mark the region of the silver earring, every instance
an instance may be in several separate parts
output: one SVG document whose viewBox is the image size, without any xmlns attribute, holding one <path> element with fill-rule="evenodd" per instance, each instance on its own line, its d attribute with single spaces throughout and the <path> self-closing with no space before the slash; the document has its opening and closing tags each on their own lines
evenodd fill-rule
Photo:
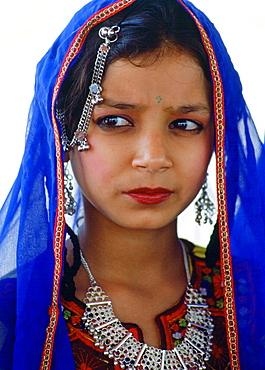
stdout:
<svg viewBox="0 0 265 370">
<path fill-rule="evenodd" d="M 65 163 L 64 172 L 64 185 L 65 205 L 65 214 L 72 215 L 75 213 L 76 209 L 76 202 L 72 194 L 73 188 L 72 182 L 73 178 L 73 177 L 69 171 L 68 168 L 68 163 L 69 162 Z"/>
<path fill-rule="evenodd" d="M 195 208 L 196 216 L 195 220 L 200 226 L 203 218 L 203 223 L 206 224 L 207 222 L 211 225 L 213 223 L 212 218 L 215 212 L 215 207 L 213 203 L 210 199 L 207 192 L 207 175 L 202 186 L 200 198 L 195 202 Z"/>
</svg>

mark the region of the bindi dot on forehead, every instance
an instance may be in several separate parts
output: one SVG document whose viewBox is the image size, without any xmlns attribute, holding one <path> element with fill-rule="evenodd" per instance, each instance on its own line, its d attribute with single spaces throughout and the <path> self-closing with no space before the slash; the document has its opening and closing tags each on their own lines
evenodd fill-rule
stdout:
<svg viewBox="0 0 265 370">
<path fill-rule="evenodd" d="M 155 98 L 158 104 L 162 101 L 162 97 L 160 96 L 156 96 L 156 98 Z"/>
</svg>

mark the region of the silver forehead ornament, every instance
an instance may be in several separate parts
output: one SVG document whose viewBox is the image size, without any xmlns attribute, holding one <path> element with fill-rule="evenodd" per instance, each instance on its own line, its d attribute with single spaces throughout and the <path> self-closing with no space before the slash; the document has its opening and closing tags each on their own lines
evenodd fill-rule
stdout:
<svg viewBox="0 0 265 370">
<path fill-rule="evenodd" d="M 105 67 L 106 59 L 110 49 L 110 44 L 114 42 L 118 39 L 118 34 L 120 30 L 119 26 L 116 25 L 111 27 L 102 27 L 99 31 L 99 35 L 104 41 L 99 47 L 97 53 L 93 71 L 91 83 L 89 87 L 89 92 L 85 103 L 82 112 L 77 128 L 71 140 L 70 141 L 66 133 L 66 129 L 64 119 L 64 114 L 59 110 L 57 110 L 57 117 L 62 126 L 62 144 L 65 151 L 70 151 L 76 144 L 78 151 L 86 151 L 90 149 L 90 146 L 87 140 L 87 133 L 94 106 L 103 100 L 101 96 L 102 89 L 101 84 Z"/>
</svg>

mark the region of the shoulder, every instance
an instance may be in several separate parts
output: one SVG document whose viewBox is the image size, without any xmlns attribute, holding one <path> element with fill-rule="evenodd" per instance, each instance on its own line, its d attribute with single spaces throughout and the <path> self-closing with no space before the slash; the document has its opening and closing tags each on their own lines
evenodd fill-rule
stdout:
<svg viewBox="0 0 265 370">
<path fill-rule="evenodd" d="M 197 259 L 205 260 L 206 256 L 206 248 L 202 247 L 192 243 L 191 242 L 187 240 L 183 240 L 184 243 L 187 250 L 187 253 L 192 257 L 199 258 Z"/>
<path fill-rule="evenodd" d="M 5 278 L 1 280 L 0 281 L 0 300 L 1 302 L 10 301 L 14 300 L 16 296 L 16 285 L 17 279 L 15 278 Z M 3 306 L 0 306 L 1 307 L 3 308 Z"/>
<path fill-rule="evenodd" d="M 202 247 L 196 245 L 186 240 L 184 241 L 190 260 L 192 274 L 192 283 L 205 297 L 210 308 L 217 311 L 223 315 L 222 311 L 224 307 L 224 293 L 222 276 L 221 271 L 220 262 L 218 261 L 211 267 L 207 266 L 205 257 L 206 249 Z"/>
<path fill-rule="evenodd" d="M 0 351 L 0 369 L 9 369 L 12 361 L 12 357 L 13 345 L 15 338 L 16 310 L 16 278 L 5 278 L 0 281 L 0 344 L 1 342 Z"/>
</svg>

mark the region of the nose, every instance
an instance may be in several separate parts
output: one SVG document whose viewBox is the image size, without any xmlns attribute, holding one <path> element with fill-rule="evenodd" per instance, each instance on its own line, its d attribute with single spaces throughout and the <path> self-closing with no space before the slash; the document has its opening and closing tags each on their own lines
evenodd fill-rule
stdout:
<svg viewBox="0 0 265 370">
<path fill-rule="evenodd" d="M 142 135 L 137 142 L 137 149 L 135 153 L 134 157 L 132 161 L 132 166 L 137 169 L 153 173 L 165 171 L 173 166 L 173 163 L 168 154 L 169 150 L 166 139 L 158 132 L 150 132 Z"/>
</svg>

